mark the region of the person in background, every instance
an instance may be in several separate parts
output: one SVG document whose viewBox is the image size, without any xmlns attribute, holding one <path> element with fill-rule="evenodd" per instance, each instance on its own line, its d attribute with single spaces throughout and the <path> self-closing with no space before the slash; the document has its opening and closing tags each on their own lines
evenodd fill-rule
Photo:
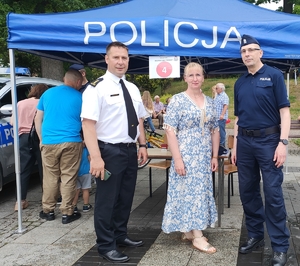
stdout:
<svg viewBox="0 0 300 266">
<path fill-rule="evenodd" d="M 166 104 L 164 104 L 164 108 L 166 114 L 167 111 L 167 109 L 169 102 L 170 104 L 171 97 L 167 97 L 169 98 L 166 98 Z"/>
<path fill-rule="evenodd" d="M 43 172 L 44 176 L 43 185 L 42 210 L 39 215 L 42 219 L 50 221 L 55 219 L 54 211 L 59 193 L 59 185 L 62 198 L 62 202 L 60 208 L 62 215 L 62 223 L 65 224 L 73 222 L 82 216 L 79 212 L 75 213 L 72 203 L 76 192 L 76 183 L 82 152 L 82 139 L 80 134 L 81 126 L 81 121 L 80 116 L 82 101 L 82 94 L 78 91 L 81 87 L 82 83 L 82 75 L 76 70 L 70 69 L 65 73 L 64 80 L 64 85 L 58 86 L 46 91 L 39 100 L 37 107 L 37 112 L 35 120 L 36 130 L 41 142 L 40 146 L 43 163 Z"/>
<path fill-rule="evenodd" d="M 74 69 L 80 72 L 83 78 L 82 83 L 82 85 L 80 89 L 79 88 L 79 92 L 83 93 L 87 87 L 90 83 L 87 79 L 86 76 L 86 71 L 84 67 L 84 65 L 78 64 L 74 64 L 70 66 L 69 69 Z"/>
<path fill-rule="evenodd" d="M 211 87 L 212 93 L 212 99 L 216 99 L 215 98 L 217 95 L 216 89 L 216 85 L 215 85 Z"/>
<path fill-rule="evenodd" d="M 218 128 L 217 118 L 214 107 L 213 100 L 202 93 L 201 87 L 204 81 L 204 72 L 202 67 L 199 63 L 192 62 L 185 67 L 184 74 L 184 79 L 187 84 L 187 91 L 172 96 L 165 118 L 164 127 L 167 136 L 169 148 L 172 154 L 172 162 L 170 170 L 167 198 L 163 216 L 162 229 L 165 233 L 168 233 L 177 231 L 182 232 L 182 240 L 191 241 L 194 247 L 200 251 L 209 254 L 215 253 L 216 249 L 206 241 L 208 239 L 203 236 L 203 232 L 208 226 L 213 227 L 217 219 L 217 212 L 213 195 L 212 172 L 216 170 L 218 166 L 219 133 Z"/>
<path fill-rule="evenodd" d="M 146 90 L 143 92 L 142 99 L 143 103 L 146 111 L 147 111 L 147 115 L 146 115 L 145 119 L 147 122 L 152 132 L 155 132 L 155 128 L 153 124 L 152 117 L 152 115 L 154 111 L 153 104 L 150 93 L 150 92 Z"/>
<path fill-rule="evenodd" d="M 228 112 L 229 98 L 225 92 L 225 85 L 222 83 L 217 83 L 216 86 L 216 97 L 214 98 L 214 102 L 217 113 L 220 133 L 220 145 L 224 147 L 225 147 L 226 137 L 226 132 L 225 128 L 226 126 L 226 122 L 228 118 Z"/>
<path fill-rule="evenodd" d="M 236 116 L 234 126 L 234 146 L 232 150 L 232 163 L 237 165 L 239 182 L 240 196 L 245 215 L 245 221 L 248 232 L 248 240 L 240 246 L 239 253 L 246 254 L 264 245 L 264 222 L 266 222 L 266 227 L 270 238 L 273 251 L 271 266 L 282 266 L 286 264 L 290 235 L 286 223 L 286 212 L 282 190 L 283 174 L 282 170 L 287 154 L 287 148 L 290 125 L 290 105 L 283 75 L 280 70 L 262 63 L 263 52 L 258 41 L 254 37 L 247 35 L 242 35 L 240 50 L 242 59 L 248 71 L 235 82 L 234 89 L 234 115 Z M 265 199 L 263 204 L 261 192 L 261 172 L 263 183 L 262 183 Z"/>
<path fill-rule="evenodd" d="M 35 115 L 37 111 L 36 107 L 41 96 L 48 88 L 48 86 L 44 84 L 39 84 L 32 86 L 27 99 L 19 101 L 17 105 L 18 115 L 18 126 L 20 157 L 20 169 L 21 191 L 21 205 L 22 209 L 26 209 L 29 204 L 27 200 L 27 193 L 30 176 L 34 167 L 37 161 L 39 173 L 41 185 L 42 187 L 43 181 L 43 175 L 41 154 L 39 146 L 39 140 L 33 143 L 32 147 L 29 146 L 32 145 L 28 142 L 30 131 L 33 125 Z M 18 212 L 18 202 L 16 202 L 14 210 Z M 12 126 L 13 124 L 14 116 L 12 116 L 10 122 Z"/>
<path fill-rule="evenodd" d="M 83 100 L 81 116 L 85 142 L 90 154 L 90 173 L 96 177 L 96 187 L 94 217 L 94 222 L 97 239 L 98 252 L 101 257 L 111 262 L 120 263 L 128 261 L 129 257 L 118 250 L 116 246 L 139 247 L 145 243 L 141 240 L 134 240 L 128 237 L 127 225 L 131 210 L 137 177 L 138 161 L 145 163 L 147 159 L 146 141 L 143 123 L 143 119 L 147 114 L 143 105 L 139 89 L 134 84 L 127 81 L 125 76 L 129 63 L 128 47 L 120 42 L 113 42 L 107 45 L 105 59 L 107 66 L 107 70 L 104 76 L 91 83 L 83 94 Z M 104 181 L 104 174 L 106 168 L 111 174 L 110 178 Z M 137 140 L 139 144 L 139 150 L 136 145 Z"/>
<path fill-rule="evenodd" d="M 153 119 L 158 118 L 159 122 L 159 126 L 158 129 L 164 129 L 162 128 L 163 124 L 163 114 L 165 114 L 165 111 L 164 106 L 162 102 L 160 102 L 160 98 L 157 94 L 154 98 L 154 102 L 153 103 L 154 108 Z"/>
<path fill-rule="evenodd" d="M 83 148 L 81 160 L 78 174 L 77 183 L 77 190 L 75 196 L 73 200 L 74 212 L 78 212 L 77 204 L 78 202 L 80 191 L 82 191 L 82 196 L 84 204 L 83 207 L 83 212 L 87 212 L 91 210 L 92 206 L 89 202 L 89 190 L 91 187 L 91 180 L 92 178 L 90 172 L 89 174 L 90 166 L 89 160 L 90 160 L 88 151 L 84 143 L 83 144 Z"/>
</svg>

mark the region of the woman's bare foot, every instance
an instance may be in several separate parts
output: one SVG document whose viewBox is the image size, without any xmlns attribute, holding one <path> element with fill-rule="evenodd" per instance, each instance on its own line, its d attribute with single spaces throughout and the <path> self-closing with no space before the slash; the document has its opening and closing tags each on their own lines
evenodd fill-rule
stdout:
<svg viewBox="0 0 300 266">
<path fill-rule="evenodd" d="M 212 246 L 212 245 L 207 242 L 206 238 L 203 235 L 199 237 L 195 237 L 193 241 L 192 240 L 193 246 L 194 248 L 199 250 L 199 251 L 203 252 L 207 254 L 212 254 L 216 252 L 216 248 Z"/>
</svg>

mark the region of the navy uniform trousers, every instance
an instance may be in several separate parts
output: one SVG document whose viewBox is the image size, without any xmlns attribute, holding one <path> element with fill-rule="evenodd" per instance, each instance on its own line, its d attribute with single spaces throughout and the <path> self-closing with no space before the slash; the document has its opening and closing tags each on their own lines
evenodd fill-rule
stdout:
<svg viewBox="0 0 300 266">
<path fill-rule="evenodd" d="M 237 161 L 240 195 L 241 201 L 243 205 L 246 221 L 246 225 L 248 232 L 248 236 L 259 239 L 264 237 L 264 222 L 266 222 L 266 227 L 270 238 L 273 251 L 282 252 L 287 252 L 289 245 L 289 232 L 286 226 L 286 212 L 281 185 L 283 181 L 283 176 L 282 167 L 277 168 L 273 159 L 275 150 L 279 142 L 279 133 L 272 134 L 259 137 L 255 137 L 245 136 L 239 133 L 237 140 Z M 263 184 L 263 188 L 265 199 L 265 206 L 264 208 L 260 190 L 260 173 L 262 174 Z"/>
<path fill-rule="evenodd" d="M 102 158 L 105 163 L 105 168 L 112 174 L 107 181 L 103 181 L 97 177 L 96 184 L 97 185 L 95 197 L 94 224 L 97 238 L 98 252 L 102 254 L 112 250 L 116 249 L 116 240 L 118 239 L 122 240 L 127 237 L 127 225 L 132 205 L 136 182 L 138 165 L 137 164 L 137 148 L 134 142 L 128 146 L 125 144 L 111 144 L 99 142 L 100 149 Z"/>
</svg>

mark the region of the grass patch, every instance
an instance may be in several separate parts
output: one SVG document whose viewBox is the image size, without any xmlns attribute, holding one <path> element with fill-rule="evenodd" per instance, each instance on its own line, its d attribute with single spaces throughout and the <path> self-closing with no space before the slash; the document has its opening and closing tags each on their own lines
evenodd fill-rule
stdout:
<svg viewBox="0 0 300 266">
<path fill-rule="evenodd" d="M 296 144 L 298 146 L 300 146 L 300 139 L 293 139 L 292 142 Z"/>
</svg>

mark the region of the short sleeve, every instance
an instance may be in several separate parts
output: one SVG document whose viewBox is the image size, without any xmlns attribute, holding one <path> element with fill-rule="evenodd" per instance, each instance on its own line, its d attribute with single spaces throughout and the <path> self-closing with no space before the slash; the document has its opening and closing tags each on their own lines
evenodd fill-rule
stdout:
<svg viewBox="0 0 300 266">
<path fill-rule="evenodd" d="M 174 130 L 175 135 L 178 129 L 178 125 L 180 118 L 181 108 L 180 99 L 177 93 L 177 95 L 172 96 L 171 100 L 168 106 L 167 112 L 164 118 L 164 123 L 163 128 L 167 130 L 170 129 Z"/>
<path fill-rule="evenodd" d="M 100 108 L 96 106 L 100 106 L 98 100 L 99 102 L 97 91 L 97 89 L 91 85 L 86 88 L 82 95 L 82 101 L 81 118 L 92 119 L 90 120 L 98 121 L 100 114 Z"/>
<path fill-rule="evenodd" d="M 42 95 L 39 100 L 37 106 L 37 110 L 42 111 L 44 111 L 44 104 L 43 106 L 44 101 L 44 97 L 43 96 L 45 95 Z"/>
</svg>

